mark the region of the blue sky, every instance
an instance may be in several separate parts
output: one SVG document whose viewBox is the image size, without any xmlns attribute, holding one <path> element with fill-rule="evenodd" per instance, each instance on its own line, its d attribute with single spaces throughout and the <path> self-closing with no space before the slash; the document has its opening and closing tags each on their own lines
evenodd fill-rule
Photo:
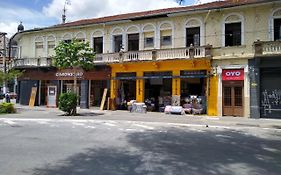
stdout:
<svg viewBox="0 0 281 175">
<path fill-rule="evenodd" d="M 9 36 L 13 35 L 16 31 L 18 24 L 22 21 L 26 29 L 30 29 L 40 27 L 44 27 L 53 25 L 57 24 L 61 22 L 61 15 L 65 0 L 0 0 L 0 32 L 7 32 Z M 179 6 L 174 0 L 69 0 L 71 4 L 66 5 L 67 13 L 66 11 L 67 18 L 67 22 L 87 18 L 92 18 L 117 14 L 138 11 L 150 10 L 155 9 L 172 7 Z M 197 2 L 197 0 L 186 0 L 184 5 L 191 5 Z M 202 3 L 207 2 L 213 1 L 215 0 L 201 0 Z"/>
</svg>

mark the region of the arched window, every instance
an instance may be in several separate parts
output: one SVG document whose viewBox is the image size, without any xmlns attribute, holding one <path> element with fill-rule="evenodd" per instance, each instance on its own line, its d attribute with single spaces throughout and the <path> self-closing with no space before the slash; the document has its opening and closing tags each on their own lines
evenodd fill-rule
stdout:
<svg viewBox="0 0 281 175">
<path fill-rule="evenodd" d="M 200 46 L 204 44 L 204 29 L 203 22 L 200 20 L 196 18 L 192 18 L 188 20 L 187 21 L 185 25 L 185 35 L 186 43 L 185 41 L 186 47 L 190 47 L 191 43 L 194 46 Z"/>
<path fill-rule="evenodd" d="M 159 25 L 160 33 L 160 47 L 172 47 L 173 45 L 173 24 L 171 22 L 165 21 L 167 22 L 163 22 Z"/>
<path fill-rule="evenodd" d="M 54 35 L 49 35 L 47 38 L 47 56 L 49 57 L 55 55 L 55 50 L 54 52 L 55 44 L 56 40 Z"/>
<path fill-rule="evenodd" d="M 144 44 L 144 48 L 154 48 L 155 46 L 155 37 L 156 27 L 152 24 L 145 24 L 142 29 L 143 35 Z"/>
<path fill-rule="evenodd" d="M 67 33 L 63 35 L 62 40 L 67 43 L 70 43 L 72 39 L 72 35 L 69 33 Z"/>
<path fill-rule="evenodd" d="M 99 54 L 103 53 L 104 45 L 104 32 L 102 30 L 99 29 L 95 30 L 92 34 L 92 45 L 95 52 L 95 53 Z"/>
<path fill-rule="evenodd" d="M 39 36 L 35 38 L 34 42 L 35 44 L 34 43 L 35 47 L 35 58 L 43 57 L 44 55 L 44 38 L 40 36 Z"/>
<path fill-rule="evenodd" d="M 223 34 L 222 41 L 223 41 L 222 45 L 225 46 L 238 46 L 244 44 L 244 19 L 242 15 L 234 13 L 235 14 L 230 14 L 225 17 L 223 21 L 223 25 L 222 28 Z"/>
<path fill-rule="evenodd" d="M 80 32 L 76 33 L 76 34 L 74 38 L 80 42 L 85 42 L 86 38 L 86 34 L 83 32 Z"/>
<path fill-rule="evenodd" d="M 130 51 L 138 51 L 139 49 L 139 40 L 140 34 L 139 36 L 140 31 L 139 27 L 135 25 L 131 25 L 133 26 L 129 26 L 126 31 L 127 37 L 127 50 Z"/>
<path fill-rule="evenodd" d="M 115 27 L 115 29 L 114 27 L 111 33 L 111 51 L 114 52 L 119 52 L 123 46 L 124 42 L 123 44 L 123 37 L 124 31 L 123 29 L 119 27 Z"/>
<path fill-rule="evenodd" d="M 274 41 L 281 40 L 281 9 L 278 9 L 274 11 L 273 12 L 271 16 L 271 30 L 270 34 L 271 32 L 271 37 Z"/>
</svg>

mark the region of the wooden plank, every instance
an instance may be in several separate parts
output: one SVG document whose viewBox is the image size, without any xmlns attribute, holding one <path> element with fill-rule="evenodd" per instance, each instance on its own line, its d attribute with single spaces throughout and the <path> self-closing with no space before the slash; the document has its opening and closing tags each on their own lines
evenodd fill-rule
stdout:
<svg viewBox="0 0 281 175">
<path fill-rule="evenodd" d="M 29 105 L 30 107 L 34 107 L 36 98 L 37 88 L 38 87 L 32 87 L 31 95 L 30 96 Z"/>
<path fill-rule="evenodd" d="M 103 93 L 102 102 L 101 100 L 100 110 L 103 110 L 104 108 L 105 103 L 106 99 L 107 91 L 109 89 L 105 88 Z"/>
</svg>

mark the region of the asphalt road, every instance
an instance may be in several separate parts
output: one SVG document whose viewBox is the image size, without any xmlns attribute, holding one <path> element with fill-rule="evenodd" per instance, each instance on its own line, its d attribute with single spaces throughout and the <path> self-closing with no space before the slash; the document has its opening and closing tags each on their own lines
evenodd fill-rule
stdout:
<svg viewBox="0 0 281 175">
<path fill-rule="evenodd" d="M 213 175 L 217 174 L 230 175 L 281 175 L 281 131 L 251 127 L 232 128 L 193 126 L 180 126 L 164 123 L 153 123 L 137 122 L 90 120 L 82 120 L 28 119 L 12 119 L 0 118 L 0 175 L 101 175 Z"/>
</svg>

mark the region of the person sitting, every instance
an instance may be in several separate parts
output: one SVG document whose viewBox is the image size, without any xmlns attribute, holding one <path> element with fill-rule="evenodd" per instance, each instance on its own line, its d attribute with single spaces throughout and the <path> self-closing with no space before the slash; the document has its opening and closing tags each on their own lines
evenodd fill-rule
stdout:
<svg viewBox="0 0 281 175">
<path fill-rule="evenodd" d="M 193 114 L 197 114 L 201 115 L 202 114 L 204 109 L 202 104 L 201 100 L 197 100 L 197 101 L 194 106 L 193 110 Z"/>
<path fill-rule="evenodd" d="M 185 102 L 187 103 L 183 104 L 183 109 L 186 114 L 191 114 L 193 109 L 193 105 L 191 104 L 189 99 L 187 99 L 189 98 L 185 99 Z"/>
</svg>

